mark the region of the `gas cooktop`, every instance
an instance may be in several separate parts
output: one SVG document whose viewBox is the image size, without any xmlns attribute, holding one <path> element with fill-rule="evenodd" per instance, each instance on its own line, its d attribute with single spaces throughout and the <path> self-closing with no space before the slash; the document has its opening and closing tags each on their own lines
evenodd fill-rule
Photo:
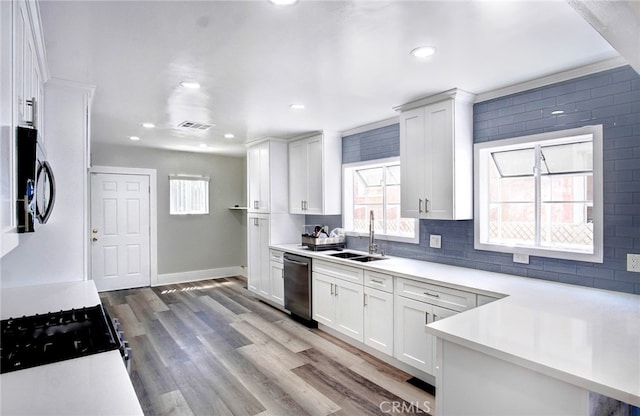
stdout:
<svg viewBox="0 0 640 416">
<path fill-rule="evenodd" d="M 6 319 L 0 322 L 0 373 L 4 373 L 108 351 L 122 348 L 121 344 L 111 321 L 106 311 L 99 305 L 50 313 L 45 314 Z"/>
</svg>

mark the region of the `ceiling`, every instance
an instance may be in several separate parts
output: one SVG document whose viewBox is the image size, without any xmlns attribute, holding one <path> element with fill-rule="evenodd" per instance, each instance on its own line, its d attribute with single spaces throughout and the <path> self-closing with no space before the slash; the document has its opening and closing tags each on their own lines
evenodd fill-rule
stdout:
<svg viewBox="0 0 640 416">
<path fill-rule="evenodd" d="M 620 56 L 566 1 L 302 1 L 291 7 L 275 6 L 265 0 L 245 1 L 72 1 L 40 0 L 40 9 L 50 76 L 96 86 L 92 110 L 91 142 L 237 155 L 245 154 L 244 142 L 268 136 L 287 138 L 317 130 L 346 130 L 395 116 L 394 106 L 456 87 L 478 94 Z M 435 45 L 437 54 L 424 60 L 417 60 L 408 53 L 419 45 Z M 183 121 L 216 124 L 205 132 L 176 127 Z M 180 81 L 198 81 L 202 88 L 194 90 L 180 87 Z M 305 110 L 290 110 L 291 103 L 304 103 Z M 141 122 L 155 123 L 155 128 L 145 129 Z M 134 142 L 127 139 L 134 134 L 142 139 Z M 223 137 L 232 132 L 234 139 Z"/>
</svg>

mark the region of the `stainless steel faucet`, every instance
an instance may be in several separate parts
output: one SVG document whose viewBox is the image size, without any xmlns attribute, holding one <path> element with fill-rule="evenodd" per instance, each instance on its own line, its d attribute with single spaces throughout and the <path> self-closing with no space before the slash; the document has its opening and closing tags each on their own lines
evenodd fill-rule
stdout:
<svg viewBox="0 0 640 416">
<path fill-rule="evenodd" d="M 369 254 L 374 254 L 377 250 L 378 246 L 375 242 L 374 229 L 374 211 L 370 210 L 369 232 Z"/>
</svg>

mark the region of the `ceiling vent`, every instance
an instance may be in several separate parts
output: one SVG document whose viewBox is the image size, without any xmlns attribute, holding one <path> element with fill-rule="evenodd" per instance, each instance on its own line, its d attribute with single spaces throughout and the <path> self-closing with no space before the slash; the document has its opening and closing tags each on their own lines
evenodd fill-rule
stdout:
<svg viewBox="0 0 640 416">
<path fill-rule="evenodd" d="M 193 130 L 202 131 L 206 131 L 210 129 L 210 128 L 214 126 L 213 124 L 209 124 L 201 123 L 190 121 L 184 121 L 178 125 L 178 127 Z"/>
</svg>

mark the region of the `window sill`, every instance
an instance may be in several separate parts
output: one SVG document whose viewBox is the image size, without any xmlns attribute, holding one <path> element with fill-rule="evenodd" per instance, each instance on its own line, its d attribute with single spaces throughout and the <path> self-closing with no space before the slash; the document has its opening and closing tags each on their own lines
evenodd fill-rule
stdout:
<svg viewBox="0 0 640 416">
<path fill-rule="evenodd" d="M 399 242 L 413 244 L 419 244 L 419 238 L 417 235 L 415 238 L 396 236 L 392 235 L 388 235 L 376 233 L 374 238 L 377 240 Z M 368 238 L 368 233 L 364 233 L 352 231 L 346 231 L 345 234 L 350 237 Z"/>
</svg>

